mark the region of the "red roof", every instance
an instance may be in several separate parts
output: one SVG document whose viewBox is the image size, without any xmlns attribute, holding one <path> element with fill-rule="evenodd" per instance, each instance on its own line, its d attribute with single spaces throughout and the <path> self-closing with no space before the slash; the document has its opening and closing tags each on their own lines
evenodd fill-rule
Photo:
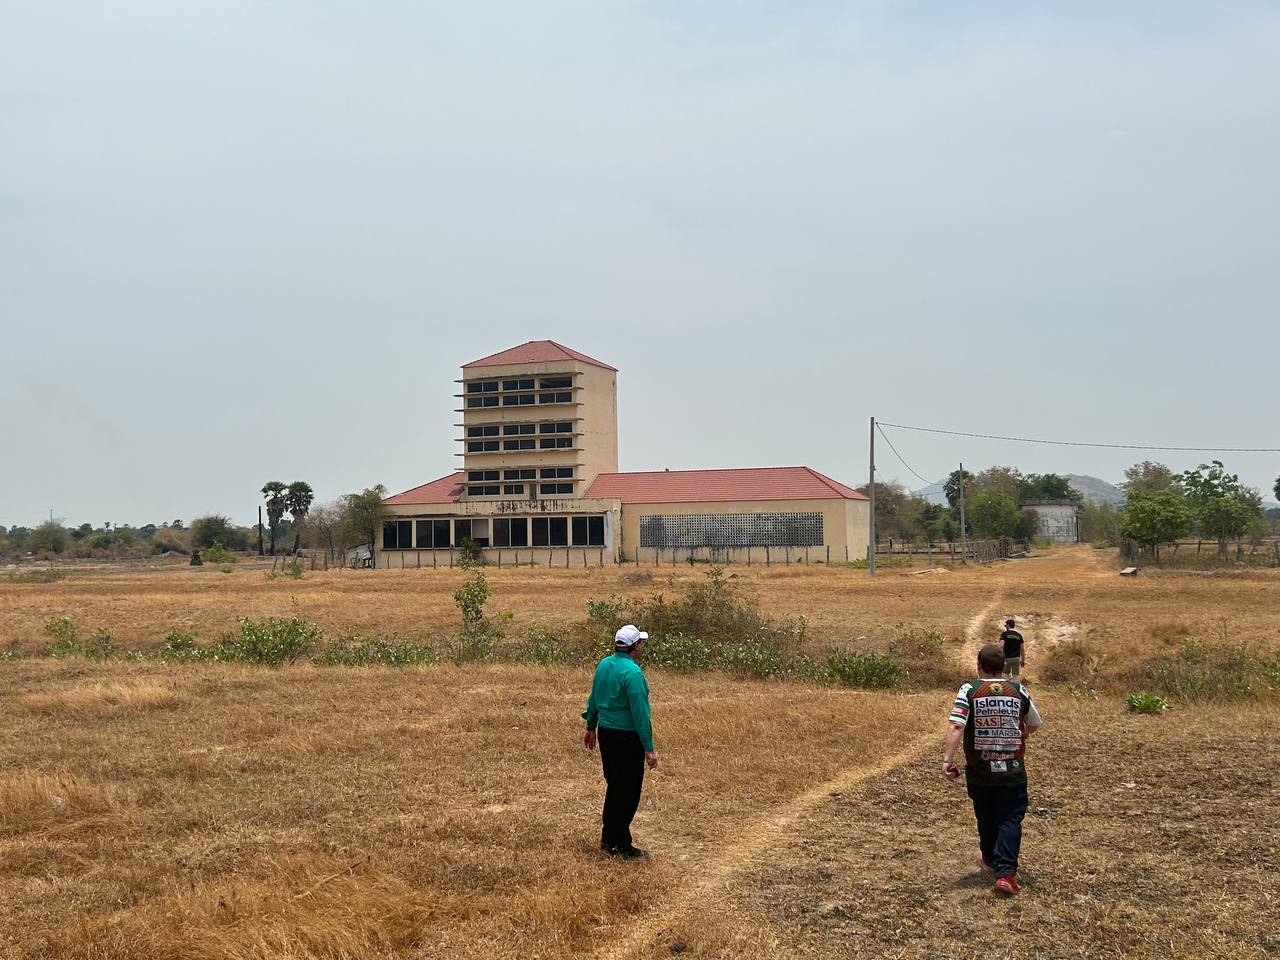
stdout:
<svg viewBox="0 0 1280 960">
<path fill-rule="evenodd" d="M 609 473 L 598 475 L 584 495 L 595 498 L 617 498 L 626 503 L 658 503 L 712 501 L 764 501 L 768 500 L 843 499 L 867 500 L 866 496 L 808 467 L 779 467 Z"/>
<path fill-rule="evenodd" d="M 387 504 L 437 504 L 454 502 L 463 492 L 465 472 L 460 470 L 446 476 L 387 498 L 383 502 Z"/>
<path fill-rule="evenodd" d="M 568 360 L 577 360 L 617 372 L 614 367 L 572 349 L 552 340 L 535 340 L 479 359 L 463 365 L 464 368 Z"/>
</svg>

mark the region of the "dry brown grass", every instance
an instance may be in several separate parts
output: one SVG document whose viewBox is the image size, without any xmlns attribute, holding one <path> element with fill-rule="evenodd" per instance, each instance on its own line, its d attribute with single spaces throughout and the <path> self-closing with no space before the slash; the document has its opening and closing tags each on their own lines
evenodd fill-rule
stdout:
<svg viewBox="0 0 1280 960">
<path fill-rule="evenodd" d="M 0 744 L 0 958 L 109 960 L 490 957 L 701 957 L 1165 956 L 1255 958 L 1280 951 L 1274 824 L 1280 820 L 1280 747 L 1271 732 L 1280 715 L 1275 704 L 1179 706 L 1165 716 L 1131 717 L 1114 697 L 1082 702 L 1049 690 L 1038 695 L 1048 726 L 1031 748 L 1033 807 L 1025 849 L 1028 894 L 1012 904 L 996 903 L 972 877 L 973 825 L 962 793 L 936 775 L 948 691 L 877 693 L 734 680 L 722 675 L 650 672 L 662 766 L 647 782 L 636 835 L 656 856 L 645 865 L 608 862 L 596 853 L 600 768 L 578 743 L 586 669 L 505 665 L 356 669 L 24 659 L 0 663 Z M 1045 663 L 1044 650 L 1081 640 L 1104 652 L 1120 639 L 1176 648 L 1183 626 L 1193 635 L 1229 619 L 1233 629 L 1274 643 L 1280 629 L 1275 579 L 1119 577 L 1088 550 L 939 577 L 866 576 L 854 570 L 732 570 L 773 616 L 807 614 L 817 644 L 885 643 L 910 628 L 941 629 L 964 660 L 1007 614 L 1027 618 L 1032 674 Z M 46 585 L 0 586 L 0 631 L 26 649 L 38 648 L 43 618 L 72 614 L 87 629 L 110 628 L 123 646 L 154 645 L 177 622 L 208 637 L 240 617 L 294 613 L 338 627 L 430 638 L 455 625 L 454 575 L 441 571 L 344 572 L 287 584 L 184 570 L 154 574 L 105 572 Z M 492 571 L 494 609 L 513 608 L 515 624 L 579 620 L 586 598 L 665 587 L 664 576 L 644 585 L 605 571 Z"/>
</svg>

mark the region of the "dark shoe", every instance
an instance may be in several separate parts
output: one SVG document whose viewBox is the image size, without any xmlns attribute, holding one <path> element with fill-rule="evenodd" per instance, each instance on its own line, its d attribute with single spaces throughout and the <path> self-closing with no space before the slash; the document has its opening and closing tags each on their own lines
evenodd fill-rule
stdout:
<svg viewBox="0 0 1280 960">
<path fill-rule="evenodd" d="M 649 855 L 646 851 L 635 847 L 631 847 L 624 849 L 620 849 L 617 854 L 626 860 L 636 860 L 647 859 Z"/>
<path fill-rule="evenodd" d="M 600 851 L 607 856 L 618 856 L 622 852 L 619 847 L 608 845 L 601 843 L 600 847 Z"/>
</svg>

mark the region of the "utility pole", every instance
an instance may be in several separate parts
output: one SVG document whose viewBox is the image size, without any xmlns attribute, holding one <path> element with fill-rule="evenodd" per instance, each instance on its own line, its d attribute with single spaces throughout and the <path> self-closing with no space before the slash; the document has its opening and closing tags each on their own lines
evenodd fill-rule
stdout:
<svg viewBox="0 0 1280 960">
<path fill-rule="evenodd" d="M 875 417 L 870 417 L 869 464 L 869 524 L 868 567 L 869 575 L 874 577 L 876 569 L 875 493 Z"/>
<path fill-rule="evenodd" d="M 260 503 L 258 506 L 258 522 L 257 526 L 258 538 L 258 556 L 264 556 L 263 531 L 262 516 L 262 507 Z"/>
<path fill-rule="evenodd" d="M 50 572 L 52 573 L 54 568 L 53 549 L 55 535 L 54 530 L 53 511 L 51 507 L 50 511 L 49 528 L 49 534 L 50 538 L 49 545 L 49 562 Z"/>
<path fill-rule="evenodd" d="M 961 531 L 962 541 L 962 557 L 967 563 L 967 537 L 965 513 L 965 498 L 964 493 L 965 487 L 965 483 L 963 463 L 961 461 L 958 474 L 959 482 L 959 489 L 960 493 L 959 498 Z"/>
</svg>

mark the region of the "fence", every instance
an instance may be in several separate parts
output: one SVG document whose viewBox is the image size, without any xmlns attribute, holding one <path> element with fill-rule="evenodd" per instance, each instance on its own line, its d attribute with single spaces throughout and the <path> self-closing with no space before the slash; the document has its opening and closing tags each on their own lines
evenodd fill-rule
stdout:
<svg viewBox="0 0 1280 960">
<path fill-rule="evenodd" d="M 1269 538 L 1249 543 L 1241 541 L 1227 542 L 1225 552 L 1220 552 L 1218 540 L 1182 540 L 1171 543 L 1152 545 L 1126 539 L 1120 540 L 1119 557 L 1122 566 L 1150 566 L 1191 569 L 1230 566 L 1280 567 L 1280 538 Z"/>
</svg>

